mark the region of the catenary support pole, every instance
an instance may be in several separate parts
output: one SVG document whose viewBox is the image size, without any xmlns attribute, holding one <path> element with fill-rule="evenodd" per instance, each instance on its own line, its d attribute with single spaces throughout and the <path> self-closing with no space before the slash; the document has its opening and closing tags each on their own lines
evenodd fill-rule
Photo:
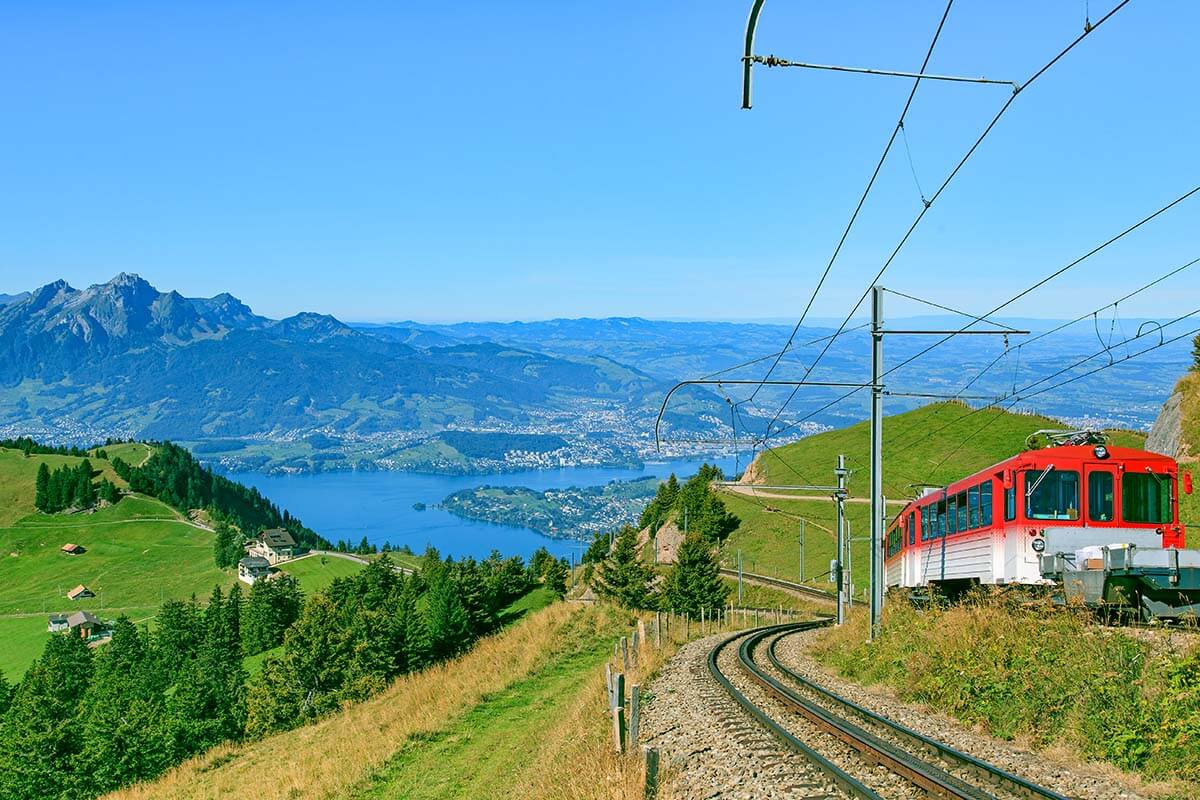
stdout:
<svg viewBox="0 0 1200 800">
<path fill-rule="evenodd" d="M 870 595 L 870 639 L 874 640 L 879 634 L 883 600 L 883 568 L 882 549 L 884 512 L 882 471 L 883 401 L 883 287 L 873 286 L 872 293 L 871 421 L 870 436 L 871 441 L 870 476 L 871 480 Z"/>
<path fill-rule="evenodd" d="M 845 466 L 845 455 L 839 453 L 835 470 L 838 488 L 835 494 L 836 504 L 836 523 L 837 539 L 836 562 L 835 574 L 833 578 L 836 583 L 837 599 L 837 624 L 841 625 L 845 620 L 845 610 L 846 596 L 842 565 L 846 546 L 845 539 L 845 513 L 846 479 L 848 472 Z"/>
</svg>

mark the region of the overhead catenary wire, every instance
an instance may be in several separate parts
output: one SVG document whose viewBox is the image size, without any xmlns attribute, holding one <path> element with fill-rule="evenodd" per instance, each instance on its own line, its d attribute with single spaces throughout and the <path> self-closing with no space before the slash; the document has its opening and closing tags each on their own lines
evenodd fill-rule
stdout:
<svg viewBox="0 0 1200 800">
<path fill-rule="evenodd" d="M 1160 342 L 1145 349 L 1101 365 L 1087 372 L 1072 376 L 1051 386 L 1013 398 L 1005 410 L 1013 408 L 1016 404 L 1111 368 L 1139 357 L 1160 348 L 1200 333 L 1199 327 Z M 962 439 L 959 444 L 930 469 L 931 474 L 962 448 L 968 442 L 1004 415 L 997 414 Z M 972 414 L 995 407 L 995 404 L 979 409 L 973 410 Z M 1184 317 L 1190 317 L 1200 312 L 1199 308 Z"/>
<path fill-rule="evenodd" d="M 763 377 L 768 380 L 778 366 L 783 354 L 787 353 L 827 279 L 877 180 L 899 133 L 922 79 L 918 76 L 914 81 L 897 122 L 853 211 L 826 266 L 780 354 Z M 948 0 L 947 4 L 929 45 L 920 69 L 921 74 L 926 70 L 953 4 L 953 0 Z M 748 399 L 752 402 L 759 390 L 755 390 Z M 844 325 L 839 328 L 834 338 L 841 335 Z"/>
<path fill-rule="evenodd" d="M 1174 268 L 1105 305 L 1083 314 L 1068 322 L 1063 323 L 1022 342 L 1013 349 L 1015 363 L 1011 390 L 1003 396 L 1011 397 L 1017 393 L 1016 371 L 1023 349 L 1036 342 L 1044 339 L 1090 317 L 1094 317 L 1108 308 L 1115 308 L 1121 303 L 1126 301 L 1199 263 L 1199 257 Z M 963 394 L 1000 362 L 1010 352 L 1006 350 L 1000 354 L 962 386 L 951 400 L 974 399 Z M 935 435 L 961 420 L 955 419 L 924 435 Z M 1107 343 L 1101 342 L 1106 351 L 1111 350 L 1112 342 L 1111 338 Z M 894 294 L 902 294 L 893 290 L 888 291 Z M 1124 338 L 1122 343 L 1130 340 Z"/>
<path fill-rule="evenodd" d="M 870 293 L 873 286 L 877 284 L 906 244 L 929 210 L 981 145 L 1021 93 L 1045 74 L 1081 42 L 1128 4 L 1131 0 L 1122 0 L 1116 6 L 1056 54 L 1023 83 L 1021 92 L 1014 92 L 1001 107 L 974 142 L 919 211 L 916 217 L 891 252 L 835 333 L 804 373 L 806 378 L 815 369 Z M 798 392 L 798 386 L 789 395 L 773 418 L 766 431 L 765 437 L 769 438 L 773 433 L 771 429 Z"/>
<path fill-rule="evenodd" d="M 1200 184 L 1182 194 L 1065 265 L 1055 270 L 1019 292 L 981 316 L 990 317 L 1018 300 L 1078 266 L 1090 258 L 1134 232 L 1191 197 L 1200 192 Z M 915 361 L 953 338 L 957 333 L 951 333 L 883 372 L 885 377 Z M 857 393 L 863 387 L 855 388 L 818 410 L 785 425 L 771 435 L 778 435 Z M 960 330 L 965 330 L 975 323 L 971 322 Z"/>
</svg>

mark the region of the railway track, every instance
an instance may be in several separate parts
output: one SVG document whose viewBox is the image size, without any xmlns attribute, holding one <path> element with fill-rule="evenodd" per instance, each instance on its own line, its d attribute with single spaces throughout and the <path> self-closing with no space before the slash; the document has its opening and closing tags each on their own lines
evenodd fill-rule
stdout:
<svg viewBox="0 0 1200 800">
<path fill-rule="evenodd" d="M 708 668 L 714 679 L 746 712 L 784 744 L 820 770 L 845 795 L 863 800 L 930 796 L 950 799 L 1003 800 L 1010 798 L 1035 798 L 1043 800 L 1070 800 L 1066 797 L 879 715 L 808 680 L 782 664 L 775 651 L 781 637 L 829 624 L 829 618 L 812 621 L 759 628 L 726 638 L 708 653 Z M 755 660 L 766 642 L 766 664 Z"/>
<path fill-rule="evenodd" d="M 837 599 L 837 594 L 803 584 L 793 582 L 765 575 L 742 571 L 741 577 L 746 581 L 777 587 L 802 595 L 829 602 L 836 603 Z M 720 572 L 722 576 L 736 578 L 740 575 L 737 570 L 721 567 Z"/>
</svg>

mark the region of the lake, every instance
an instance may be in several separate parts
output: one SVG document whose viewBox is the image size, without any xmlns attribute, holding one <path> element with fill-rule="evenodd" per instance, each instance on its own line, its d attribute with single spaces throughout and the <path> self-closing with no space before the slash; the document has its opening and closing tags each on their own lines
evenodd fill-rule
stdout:
<svg viewBox="0 0 1200 800">
<path fill-rule="evenodd" d="M 368 472 L 332 472 L 297 475 L 269 475 L 251 472 L 232 473 L 230 477 L 254 488 L 331 541 L 344 539 L 356 545 L 365 534 L 370 544 L 406 545 L 419 554 L 431 543 L 445 556 L 485 558 L 494 548 L 503 554 L 527 557 L 541 545 L 557 556 L 579 558 L 587 543 L 547 537 L 533 530 L 463 519 L 434 506 L 455 491 L 486 485 L 521 486 L 536 490 L 602 485 L 614 480 L 626 480 L 654 476 L 665 479 L 673 472 L 682 479 L 695 473 L 704 459 L 646 464 L 642 469 L 585 467 L 467 476 L 447 476 L 390 471 Z M 709 458 L 731 476 L 734 466 L 732 458 Z M 426 510 L 417 512 L 412 505 L 424 502 Z"/>
</svg>

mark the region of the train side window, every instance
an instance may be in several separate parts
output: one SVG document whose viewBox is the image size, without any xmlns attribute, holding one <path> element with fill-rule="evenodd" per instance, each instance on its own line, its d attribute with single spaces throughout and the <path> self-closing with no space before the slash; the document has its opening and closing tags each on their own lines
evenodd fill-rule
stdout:
<svg viewBox="0 0 1200 800">
<path fill-rule="evenodd" d="M 1016 519 L 1016 489 L 1015 485 L 1005 489 L 1005 512 L 1004 516 L 1006 521 L 1011 521 Z"/>
<path fill-rule="evenodd" d="M 958 495 L 948 497 L 947 506 L 947 520 L 946 533 L 951 534 L 958 532 Z"/>
<path fill-rule="evenodd" d="M 910 512 L 908 522 L 909 539 L 907 544 L 911 545 L 915 544 L 916 528 L 916 519 L 915 512 Z"/>
<path fill-rule="evenodd" d="M 936 537 L 945 537 L 947 533 L 947 499 L 941 499 L 937 505 L 937 528 Z"/>
<path fill-rule="evenodd" d="M 960 492 L 957 496 L 957 531 L 962 532 L 968 530 L 968 517 L 967 492 Z"/>
<path fill-rule="evenodd" d="M 967 494 L 968 506 L 969 511 L 968 524 L 970 529 L 977 529 L 980 525 L 979 488 L 979 486 L 969 487 Z"/>
<path fill-rule="evenodd" d="M 991 527 L 993 518 L 992 515 L 992 481 L 989 479 L 982 484 L 980 488 L 980 524 L 984 527 Z"/>
<path fill-rule="evenodd" d="M 928 541 L 930 534 L 930 519 L 932 511 L 932 505 L 928 505 L 921 507 L 921 541 Z"/>
<path fill-rule="evenodd" d="M 901 536 L 902 531 L 898 528 L 894 528 L 888 533 L 887 540 L 887 553 L 888 557 L 895 555 L 901 548 L 902 539 Z"/>
<path fill-rule="evenodd" d="M 1106 522 L 1114 520 L 1114 477 L 1112 473 L 1104 471 L 1089 472 L 1088 479 L 1088 514 L 1090 520 L 1098 522 Z"/>
</svg>

